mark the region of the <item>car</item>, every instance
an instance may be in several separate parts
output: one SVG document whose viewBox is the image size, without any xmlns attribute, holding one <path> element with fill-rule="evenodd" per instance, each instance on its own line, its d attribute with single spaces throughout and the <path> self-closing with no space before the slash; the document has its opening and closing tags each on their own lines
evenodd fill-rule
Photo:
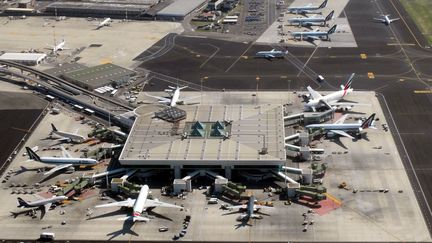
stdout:
<svg viewBox="0 0 432 243">
<path fill-rule="evenodd" d="M 162 227 L 159 227 L 158 231 L 159 229 L 159 232 L 164 232 L 168 231 L 168 227 L 164 226 L 160 226 Z"/>
<path fill-rule="evenodd" d="M 322 75 L 318 75 L 317 79 L 318 83 L 319 81 L 320 83 L 325 81 L 324 77 Z"/>
<path fill-rule="evenodd" d="M 213 197 L 209 199 L 208 204 L 218 204 L 218 198 Z"/>
</svg>

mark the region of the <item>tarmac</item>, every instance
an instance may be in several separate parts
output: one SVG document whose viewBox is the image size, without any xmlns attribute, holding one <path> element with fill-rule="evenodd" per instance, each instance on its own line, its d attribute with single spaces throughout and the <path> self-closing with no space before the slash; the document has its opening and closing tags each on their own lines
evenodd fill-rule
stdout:
<svg viewBox="0 0 432 243">
<path fill-rule="evenodd" d="M 177 33 L 183 32 L 180 23 L 168 22 L 121 21 L 115 20 L 110 25 L 97 30 L 96 29 L 98 21 L 89 21 L 83 18 L 70 18 L 60 21 L 55 21 L 55 18 L 29 17 L 25 19 L 11 20 L 5 17 L 1 17 L 0 22 L 3 26 L 0 30 L 1 39 L 0 44 L 2 51 L 11 52 L 16 52 L 27 51 L 31 49 L 46 53 L 50 53 L 49 46 L 53 46 L 55 41 L 58 45 L 63 38 L 66 42 L 65 47 L 67 49 L 59 52 L 60 56 L 51 56 L 48 60 L 52 63 L 39 66 L 40 70 L 50 68 L 56 64 L 56 61 L 74 61 L 78 60 L 81 64 L 92 66 L 111 62 L 126 68 L 134 68 L 137 64 L 133 60 L 140 53 L 154 44 L 167 34 L 172 32 Z M 113 38 L 119 36 L 123 38 Z"/>
</svg>

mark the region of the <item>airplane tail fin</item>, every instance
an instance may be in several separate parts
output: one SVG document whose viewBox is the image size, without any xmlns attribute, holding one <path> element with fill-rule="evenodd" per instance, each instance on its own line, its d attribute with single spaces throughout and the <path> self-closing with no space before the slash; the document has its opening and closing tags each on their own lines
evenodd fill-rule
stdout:
<svg viewBox="0 0 432 243">
<path fill-rule="evenodd" d="M 327 4 L 328 0 L 324 0 L 324 1 L 319 7 L 319 9 L 325 8 Z"/>
<path fill-rule="evenodd" d="M 364 129 L 368 128 L 373 127 L 374 123 L 375 113 L 373 113 L 370 117 L 365 120 L 361 125 L 361 128 Z"/>
<path fill-rule="evenodd" d="M 326 22 L 331 20 L 332 19 L 334 14 L 334 10 L 329 13 L 329 14 L 325 19 Z"/>
<path fill-rule="evenodd" d="M 353 72 L 347 81 L 345 85 L 346 86 L 342 86 L 343 88 L 343 90 L 347 90 L 351 88 L 352 82 L 355 75 L 355 73 L 354 74 Z"/>
<path fill-rule="evenodd" d="M 18 202 L 18 207 L 24 207 L 28 206 L 28 203 L 24 200 L 21 198 L 19 197 L 17 198 Z"/>
<path fill-rule="evenodd" d="M 56 132 L 58 131 L 58 130 L 52 122 L 51 124 L 52 130 Z"/>
<path fill-rule="evenodd" d="M 31 148 L 27 147 L 26 146 L 26 150 L 28 155 L 31 160 L 40 161 L 42 160 L 40 158 Z"/>
<path fill-rule="evenodd" d="M 329 34 L 327 35 L 329 35 L 335 32 L 335 31 L 337 27 L 336 23 L 332 28 L 331 27 L 327 33 Z"/>
</svg>

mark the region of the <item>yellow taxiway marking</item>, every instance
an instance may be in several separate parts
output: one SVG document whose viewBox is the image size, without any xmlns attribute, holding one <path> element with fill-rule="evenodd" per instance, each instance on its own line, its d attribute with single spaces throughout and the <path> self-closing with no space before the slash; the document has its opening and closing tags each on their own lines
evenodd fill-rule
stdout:
<svg viewBox="0 0 432 243">
<path fill-rule="evenodd" d="M 340 205 L 342 204 L 342 201 L 341 201 L 332 195 L 328 193 L 324 193 L 327 197 L 328 198 L 336 203 Z"/>
<path fill-rule="evenodd" d="M 256 76 L 256 79 L 257 81 L 261 79 L 260 78 L 259 76 Z"/>
<path fill-rule="evenodd" d="M 414 93 L 417 94 L 432 94 L 432 90 L 414 90 Z"/>
<path fill-rule="evenodd" d="M 388 46 L 413 46 L 417 45 L 413 43 L 399 43 L 401 44 L 397 43 L 387 43 Z"/>
<path fill-rule="evenodd" d="M 195 56 L 198 58 L 201 56 L 198 54 Z"/>
<path fill-rule="evenodd" d="M 108 58 L 105 58 L 100 60 L 100 64 L 105 64 L 112 63 L 112 59 Z"/>
<path fill-rule="evenodd" d="M 373 72 L 368 72 L 368 78 L 370 79 L 374 79 L 375 77 Z"/>
<path fill-rule="evenodd" d="M 243 59 L 248 59 L 248 56 L 242 56 Z"/>
<path fill-rule="evenodd" d="M 361 54 L 360 55 L 361 59 L 367 59 L 367 55 L 363 53 Z"/>
<path fill-rule="evenodd" d="M 283 75 L 279 77 L 282 79 L 284 79 L 288 77 L 284 75 Z"/>
</svg>

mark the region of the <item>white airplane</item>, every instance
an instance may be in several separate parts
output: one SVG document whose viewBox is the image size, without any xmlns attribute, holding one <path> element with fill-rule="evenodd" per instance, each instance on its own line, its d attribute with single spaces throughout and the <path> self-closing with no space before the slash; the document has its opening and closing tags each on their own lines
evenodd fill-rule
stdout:
<svg viewBox="0 0 432 243">
<path fill-rule="evenodd" d="M 262 218 L 262 216 L 254 213 L 256 212 L 260 209 L 266 208 L 268 209 L 272 209 L 272 207 L 264 206 L 255 204 L 256 200 L 254 196 L 250 196 L 250 197 L 247 204 L 240 205 L 227 207 L 227 209 L 239 209 L 246 210 L 246 213 L 241 214 L 237 219 L 239 221 L 247 220 L 252 219 L 258 219 Z"/>
<path fill-rule="evenodd" d="M 280 51 L 273 49 L 270 51 L 258 51 L 255 56 L 265 58 L 270 60 L 274 58 L 282 58 L 289 53 L 287 52 L 289 51 Z"/>
<path fill-rule="evenodd" d="M 42 199 L 30 202 L 26 202 L 26 201 L 19 197 L 17 198 L 18 202 L 18 206 L 16 207 L 23 208 L 33 208 L 37 207 L 38 208 L 42 211 L 41 218 L 42 219 L 46 212 L 50 209 L 52 204 L 59 203 L 63 201 L 68 199 L 68 197 L 64 196 L 53 196 L 52 198 Z"/>
<path fill-rule="evenodd" d="M 61 137 L 61 138 L 57 139 L 60 141 L 64 141 L 77 143 L 81 143 L 85 141 L 86 139 L 85 137 L 76 133 L 72 133 L 68 132 L 60 131 L 51 123 L 52 129 L 51 135 L 54 134 Z"/>
<path fill-rule="evenodd" d="M 401 18 L 390 19 L 389 16 L 391 15 L 382 15 L 383 18 L 375 18 L 373 19 L 381 22 L 387 25 L 391 25 L 389 24 L 395 21 L 400 19 Z"/>
<path fill-rule="evenodd" d="M 36 154 L 31 148 L 27 147 L 26 146 L 27 153 L 30 159 L 39 162 L 47 164 L 51 164 L 58 165 L 53 168 L 47 172 L 44 173 L 44 175 L 50 175 L 57 171 L 62 170 L 68 168 L 74 168 L 74 166 L 92 166 L 97 164 L 98 162 L 97 160 L 88 158 L 74 158 L 61 146 L 63 157 L 41 157 Z"/>
<path fill-rule="evenodd" d="M 291 7 L 287 8 L 287 11 L 291 13 L 300 14 L 307 14 L 312 12 L 326 7 L 328 0 L 324 0 L 324 1 L 321 5 L 317 6 L 311 6 L 311 4 L 304 6 L 295 7 Z"/>
<path fill-rule="evenodd" d="M 139 221 L 143 221 L 147 222 L 151 219 L 141 216 L 142 212 L 148 208 L 161 207 L 168 207 L 181 209 L 182 207 L 172 204 L 162 202 L 156 199 L 156 200 L 147 199 L 149 193 L 149 189 L 148 185 L 141 186 L 141 188 L 137 199 L 133 199 L 129 198 L 127 200 L 116 202 L 100 205 L 95 206 L 96 208 L 107 207 L 114 207 L 112 206 L 121 207 L 126 207 L 133 208 L 133 212 L 132 216 L 123 217 L 118 220 L 133 220 L 133 222 Z"/>
<path fill-rule="evenodd" d="M 355 139 L 354 137 L 347 133 L 349 132 L 358 134 L 365 129 L 370 128 L 376 129 L 374 126 L 374 121 L 375 113 L 372 114 L 372 115 L 363 122 L 346 124 L 343 123 L 348 115 L 343 116 L 334 123 L 330 124 L 315 124 L 307 125 L 306 128 L 312 130 L 316 129 L 320 129 L 326 132 L 327 136 L 331 136 L 335 134 L 353 139 Z"/>
<path fill-rule="evenodd" d="M 325 106 L 330 109 L 334 109 L 343 106 L 347 108 L 348 110 L 352 108 L 352 106 L 363 106 L 369 104 L 364 104 L 349 102 L 338 102 L 354 90 L 351 87 L 352 83 L 355 73 L 352 73 L 344 87 L 343 85 L 340 86 L 341 90 L 331 93 L 327 95 L 323 96 L 309 86 L 307 88 L 309 95 L 308 97 L 312 97 L 310 98 L 305 105 L 305 110 L 311 110 L 316 111 L 317 108 Z"/>
<path fill-rule="evenodd" d="M 167 86 L 170 88 L 168 89 L 163 90 L 168 93 L 170 97 L 166 98 L 167 97 L 154 96 L 146 94 L 147 96 L 158 99 L 158 103 L 159 103 L 171 106 L 169 107 L 174 107 L 180 104 L 181 105 L 185 104 L 185 101 L 193 99 L 200 97 L 200 96 L 185 98 L 187 99 L 181 99 L 180 96 L 180 91 L 183 89 L 187 88 L 189 86 L 179 87 Z"/>
<path fill-rule="evenodd" d="M 106 18 L 98 24 L 97 28 L 95 29 L 99 29 L 106 26 L 110 26 L 110 25 L 112 21 L 112 19 L 108 17 L 109 18 Z"/>
<path fill-rule="evenodd" d="M 334 33 L 337 27 L 337 25 L 332 26 L 327 32 L 321 31 L 318 30 L 320 29 L 313 30 L 315 31 L 297 32 L 291 32 L 292 37 L 295 39 L 300 38 L 298 39 L 303 40 L 304 39 L 313 41 L 316 40 L 325 40 L 330 41 L 330 35 Z"/>
<path fill-rule="evenodd" d="M 296 25 L 300 26 L 307 27 L 318 25 L 325 26 L 329 20 L 330 21 L 333 17 L 334 13 L 334 10 L 327 15 L 327 17 L 322 16 L 320 17 L 300 17 L 288 19 L 288 22 L 292 25 Z"/>
<path fill-rule="evenodd" d="M 65 45 L 66 43 L 64 39 L 59 43 L 57 45 L 55 40 L 54 43 L 54 45 L 49 45 L 47 44 L 50 48 L 55 55 L 58 51 L 61 51 L 69 49 L 70 48 L 66 48 Z"/>
</svg>

